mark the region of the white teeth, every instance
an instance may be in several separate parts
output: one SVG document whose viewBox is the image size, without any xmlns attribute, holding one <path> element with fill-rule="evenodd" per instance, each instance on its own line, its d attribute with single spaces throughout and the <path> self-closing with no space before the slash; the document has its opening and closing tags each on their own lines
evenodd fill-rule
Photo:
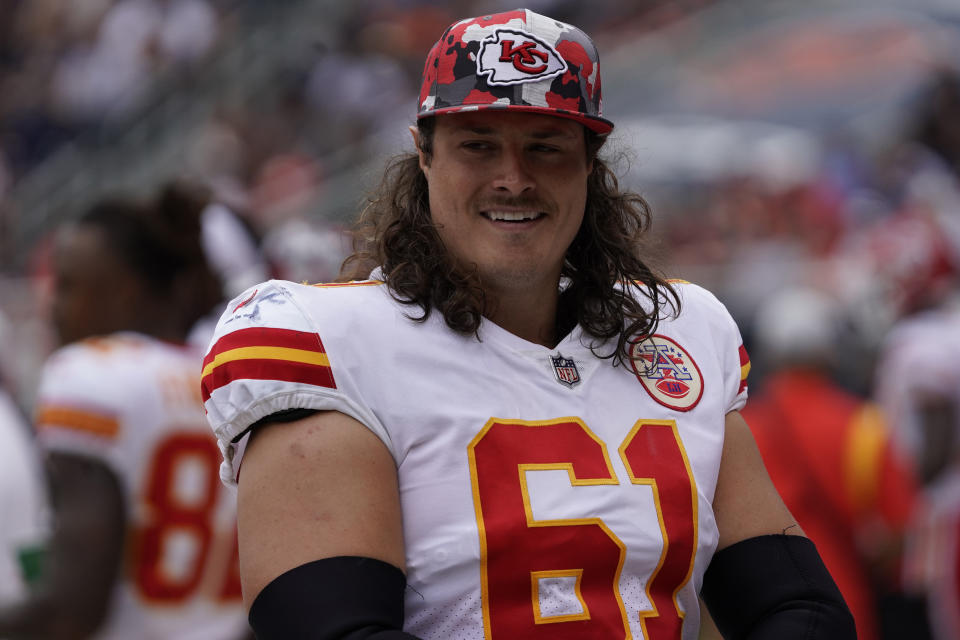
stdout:
<svg viewBox="0 0 960 640">
<path fill-rule="evenodd" d="M 538 217 L 538 213 L 534 212 L 517 212 L 495 211 L 487 211 L 486 216 L 495 221 L 506 221 L 515 222 L 519 221 L 532 220 Z"/>
</svg>

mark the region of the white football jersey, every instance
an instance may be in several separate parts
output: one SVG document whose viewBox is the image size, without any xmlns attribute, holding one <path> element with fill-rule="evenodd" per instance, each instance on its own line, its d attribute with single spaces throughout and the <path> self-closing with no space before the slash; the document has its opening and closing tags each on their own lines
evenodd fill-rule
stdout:
<svg viewBox="0 0 960 640">
<path fill-rule="evenodd" d="M 877 399 L 887 416 L 899 445 L 916 460 L 920 459 L 924 444 L 922 427 L 918 410 L 918 401 L 925 396 L 930 395 L 951 399 L 960 406 L 960 307 L 948 306 L 943 308 L 916 314 L 900 321 L 886 337 L 880 351 L 876 370 L 875 391 Z M 960 437 L 960 421 L 956 432 Z"/>
<path fill-rule="evenodd" d="M 915 517 L 906 539 L 906 556 L 904 578 L 910 587 L 926 594 L 927 607 L 934 638 L 938 640 L 954 640 L 960 637 L 960 469 L 955 465 L 942 474 L 929 486 L 925 488 L 923 507 Z"/>
<path fill-rule="evenodd" d="M 208 415 L 226 457 L 221 476 L 233 483 L 246 438 L 239 438 L 255 420 L 293 407 L 340 411 L 362 422 L 383 441 L 397 463 L 406 549 L 407 581 L 405 630 L 428 640 L 499 638 L 633 638 L 694 640 L 699 629 L 698 590 L 719 538 L 711 505 L 719 469 L 726 414 L 745 403 L 747 362 L 737 327 L 723 306 L 708 292 L 691 284 L 678 284 L 685 308 L 679 318 L 663 322 L 654 338 L 634 346 L 641 367 L 617 366 L 590 353 L 590 340 L 577 328 L 552 349 L 526 341 L 484 320 L 477 337 L 453 333 L 437 311 L 421 324 L 406 317 L 419 309 L 396 303 L 380 281 L 311 286 L 271 280 L 240 295 L 225 311 L 204 362 L 202 387 Z M 611 353 L 608 343 L 597 352 Z"/>
<path fill-rule="evenodd" d="M 31 572 L 37 567 L 49 534 L 47 491 L 40 465 L 39 455 L 29 436 L 29 428 L 10 396 L 0 388 L 0 608 L 14 605 L 26 596 Z"/>
<path fill-rule="evenodd" d="M 924 458 L 924 447 L 932 446 L 925 441 L 919 406 L 925 396 L 940 397 L 960 407 L 960 309 L 954 304 L 910 316 L 899 322 L 886 338 L 878 360 L 875 391 L 899 442 L 918 464 Z M 935 638 L 945 640 L 960 637 L 960 461 L 955 453 L 949 465 L 923 487 L 922 507 L 916 512 L 908 530 L 904 563 L 904 580 L 909 586 L 926 592 L 930 618 Z M 955 424 L 955 434 L 960 438 L 960 411 Z"/>
<path fill-rule="evenodd" d="M 218 482 L 219 452 L 206 424 L 197 388 L 201 357 L 198 351 L 133 333 L 120 333 L 104 338 L 89 339 L 57 350 L 45 363 L 37 400 L 36 421 L 40 442 L 48 450 L 92 457 L 104 462 L 116 475 L 124 492 L 128 519 L 124 565 L 105 624 L 95 638 L 114 640 L 235 640 L 248 630 L 242 605 L 236 559 L 236 501 L 233 492 Z"/>
</svg>

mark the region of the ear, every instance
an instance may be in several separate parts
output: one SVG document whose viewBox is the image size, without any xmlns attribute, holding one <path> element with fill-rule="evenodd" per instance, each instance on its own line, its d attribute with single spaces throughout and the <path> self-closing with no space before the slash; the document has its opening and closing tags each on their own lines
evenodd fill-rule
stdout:
<svg viewBox="0 0 960 640">
<path fill-rule="evenodd" d="M 419 131 L 416 127 L 411 125 L 409 128 L 419 159 L 419 165 L 425 176 L 429 179 L 429 166 L 426 160 L 426 156 L 421 149 L 419 141 Z"/>
</svg>

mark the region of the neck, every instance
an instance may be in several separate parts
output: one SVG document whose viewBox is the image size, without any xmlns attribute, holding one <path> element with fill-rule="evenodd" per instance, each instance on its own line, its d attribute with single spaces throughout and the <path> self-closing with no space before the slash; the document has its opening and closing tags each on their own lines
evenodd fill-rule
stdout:
<svg viewBox="0 0 960 640">
<path fill-rule="evenodd" d="M 513 334 L 529 342 L 552 348 L 558 343 L 557 326 L 558 293 L 555 288 L 537 295 L 531 292 L 487 294 L 492 301 L 484 315 L 487 319 Z"/>
</svg>

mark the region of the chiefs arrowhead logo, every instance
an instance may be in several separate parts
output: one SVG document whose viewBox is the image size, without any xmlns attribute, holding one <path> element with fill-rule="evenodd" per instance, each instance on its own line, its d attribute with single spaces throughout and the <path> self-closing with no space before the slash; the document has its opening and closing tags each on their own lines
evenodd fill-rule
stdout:
<svg viewBox="0 0 960 640">
<path fill-rule="evenodd" d="M 477 60 L 478 75 L 486 75 L 488 84 L 493 85 L 509 85 L 542 80 L 554 77 L 565 72 L 567 68 L 566 62 L 553 47 L 531 34 L 519 30 L 509 29 L 499 29 L 482 41 Z"/>
</svg>

